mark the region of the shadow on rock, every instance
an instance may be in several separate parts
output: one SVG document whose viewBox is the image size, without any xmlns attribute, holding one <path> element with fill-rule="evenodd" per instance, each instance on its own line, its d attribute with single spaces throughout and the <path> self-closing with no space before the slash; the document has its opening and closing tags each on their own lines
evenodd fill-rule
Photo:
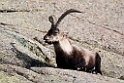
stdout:
<svg viewBox="0 0 124 83">
<path fill-rule="evenodd" d="M 12 50 L 15 54 L 16 52 L 16 57 L 22 62 L 20 64 L 24 67 L 28 68 L 33 67 L 52 67 L 52 66 L 46 63 L 39 60 L 34 59 L 29 56 L 26 54 L 18 50 L 14 45 L 16 43 L 11 43 L 9 44 L 13 47 Z M 18 65 L 18 64 L 17 63 L 17 65 Z"/>
</svg>

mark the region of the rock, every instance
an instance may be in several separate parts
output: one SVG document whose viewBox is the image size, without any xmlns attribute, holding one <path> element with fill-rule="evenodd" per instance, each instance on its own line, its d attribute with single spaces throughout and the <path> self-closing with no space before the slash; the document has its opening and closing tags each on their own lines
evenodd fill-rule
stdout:
<svg viewBox="0 0 124 83">
<path fill-rule="evenodd" d="M 28 80 L 24 77 L 15 73 L 10 73 L 2 71 L 0 71 L 0 82 L 3 83 L 34 83 Z"/>
<path fill-rule="evenodd" d="M 14 74 L 15 73 L 26 78 L 27 80 L 32 81 L 29 83 L 33 82 L 31 83 L 44 83 L 42 77 L 43 76 L 39 74 L 28 69 L 21 67 L 13 65 L 7 64 L 0 64 L 0 69 L 5 72 L 8 72 L 10 74 Z M 18 78 L 17 77 L 17 79 L 18 79 Z M 22 80 L 23 80 L 23 79 L 22 78 Z"/>
<path fill-rule="evenodd" d="M 71 70 L 63 69 L 54 68 L 46 67 L 41 67 L 43 68 L 39 67 L 31 67 L 32 70 L 45 75 L 53 75 L 53 77 L 58 78 L 57 80 L 60 80 L 60 83 L 63 82 L 61 83 L 66 83 L 64 82 L 68 83 L 72 82 L 70 83 L 92 83 L 90 82 L 95 83 L 110 83 L 108 82 L 117 83 L 123 83 L 124 81 L 117 79 L 112 78 L 100 75 L 93 74 L 80 71 Z M 55 80 L 57 79 L 52 79 L 55 81 L 57 81 Z M 53 82 L 55 83 L 57 82 L 55 82 Z"/>
<path fill-rule="evenodd" d="M 40 44 L 36 41 L 34 41 L 18 33 L 13 32 L 13 31 L 8 30 L 4 29 L 8 27 L 6 26 L 1 26 L 1 35 L 0 33 L 2 40 L 1 38 L 1 42 L 5 43 L 0 45 L 2 46 L 0 47 L 3 47 L 0 49 L 4 51 L 1 54 L 2 55 L 1 58 L 2 59 L 1 62 L 5 63 L 9 63 L 20 66 L 28 68 L 32 66 L 50 66 L 51 63 L 51 66 L 55 66 L 55 60 L 53 61 L 54 58 L 51 56 L 55 56 L 51 54 L 53 54 L 52 51 L 50 52 L 51 51 Z M 4 50 L 4 48 L 5 49 L 5 53 Z M 9 54 L 6 53 L 8 52 Z M 4 54 L 6 55 L 3 55 Z"/>
</svg>

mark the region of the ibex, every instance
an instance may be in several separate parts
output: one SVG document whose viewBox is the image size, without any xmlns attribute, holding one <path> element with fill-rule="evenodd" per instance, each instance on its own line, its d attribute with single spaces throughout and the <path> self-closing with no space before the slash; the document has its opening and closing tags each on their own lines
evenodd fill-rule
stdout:
<svg viewBox="0 0 124 83">
<path fill-rule="evenodd" d="M 81 13 L 83 12 L 73 9 L 69 9 L 71 10 L 68 10 L 62 14 L 59 18 L 55 24 L 55 20 L 53 16 L 51 16 L 50 15 L 49 20 L 51 24 L 51 28 L 50 29 L 44 37 L 45 42 L 49 44 L 53 44 L 54 45 L 54 49 L 56 54 L 56 60 L 57 66 L 58 68 L 71 69 L 77 70 L 79 69 L 87 72 L 91 72 L 95 71 L 96 74 L 99 73 L 102 75 L 101 68 L 101 58 L 97 52 L 91 51 L 88 50 L 84 48 L 80 48 L 71 44 L 66 35 L 67 34 L 65 34 L 61 32 L 60 31 L 58 27 L 58 26 L 64 17 L 71 13 Z"/>
</svg>

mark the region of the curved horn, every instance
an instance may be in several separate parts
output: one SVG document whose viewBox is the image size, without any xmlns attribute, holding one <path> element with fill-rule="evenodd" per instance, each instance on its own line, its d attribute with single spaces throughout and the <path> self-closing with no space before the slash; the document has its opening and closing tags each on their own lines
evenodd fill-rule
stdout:
<svg viewBox="0 0 124 83">
<path fill-rule="evenodd" d="M 64 18 L 66 16 L 71 13 L 81 13 L 83 12 L 73 9 L 69 9 L 71 10 L 68 10 L 61 15 L 56 23 L 55 27 L 57 27 Z"/>
</svg>

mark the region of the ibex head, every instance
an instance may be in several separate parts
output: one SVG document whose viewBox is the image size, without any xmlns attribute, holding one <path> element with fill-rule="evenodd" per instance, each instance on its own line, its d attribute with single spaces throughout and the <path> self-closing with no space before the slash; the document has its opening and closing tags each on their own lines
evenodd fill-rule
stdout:
<svg viewBox="0 0 124 83">
<path fill-rule="evenodd" d="M 55 24 L 55 18 L 53 16 L 49 16 L 49 21 L 51 24 L 51 28 L 50 29 L 44 37 L 45 42 L 49 44 L 53 44 L 58 42 L 62 39 L 65 38 L 66 35 L 60 32 L 60 29 L 59 31 L 58 26 L 64 17 L 71 13 L 77 12 L 78 13 L 82 13 L 80 11 L 73 9 L 69 9 L 71 10 L 66 10 L 68 11 L 64 12 L 64 14 L 62 14 L 59 18 Z"/>
</svg>

